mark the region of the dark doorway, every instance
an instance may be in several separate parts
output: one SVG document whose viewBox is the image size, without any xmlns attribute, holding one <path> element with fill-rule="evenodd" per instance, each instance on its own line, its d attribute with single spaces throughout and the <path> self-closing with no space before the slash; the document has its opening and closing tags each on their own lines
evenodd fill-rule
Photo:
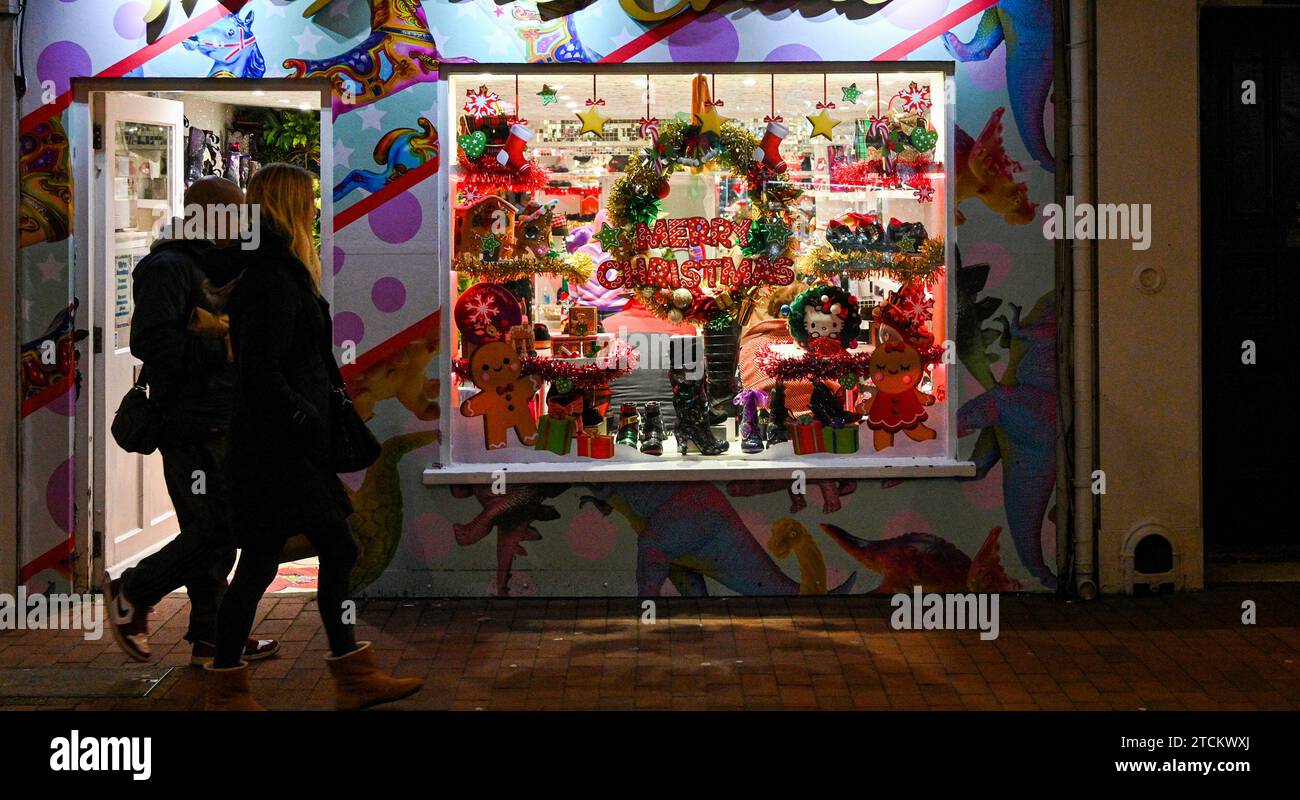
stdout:
<svg viewBox="0 0 1300 800">
<path fill-rule="evenodd" d="M 1299 341 L 1297 275 L 1300 270 L 1300 46 L 1300 8 L 1203 8 L 1200 29 L 1201 153 L 1202 198 L 1203 474 L 1207 555 L 1211 561 L 1300 561 L 1300 540 L 1292 514 L 1296 505 L 1293 460 L 1297 441 L 1296 368 L 1294 349 Z M 1244 363 L 1249 341 L 1254 344 L 1254 364 Z"/>
</svg>

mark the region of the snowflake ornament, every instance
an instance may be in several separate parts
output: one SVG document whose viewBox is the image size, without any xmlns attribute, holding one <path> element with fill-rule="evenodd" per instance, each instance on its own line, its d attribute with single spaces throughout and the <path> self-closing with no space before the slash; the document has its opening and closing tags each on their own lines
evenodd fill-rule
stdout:
<svg viewBox="0 0 1300 800">
<path fill-rule="evenodd" d="M 495 301 L 490 295 L 482 295 L 471 299 L 467 306 L 467 310 L 471 321 L 480 324 L 487 324 L 498 317 L 498 309 Z"/>
<path fill-rule="evenodd" d="M 464 111 L 477 119 L 493 116 L 499 113 L 499 104 L 501 99 L 499 94 L 488 89 L 485 85 L 481 85 L 478 90 L 472 89 L 466 89 L 467 100 L 464 105 Z"/>
<path fill-rule="evenodd" d="M 908 114 L 923 114 L 932 107 L 929 86 L 920 86 L 915 82 L 911 82 L 908 88 L 899 92 L 895 97 L 900 100 L 904 112 Z"/>
</svg>

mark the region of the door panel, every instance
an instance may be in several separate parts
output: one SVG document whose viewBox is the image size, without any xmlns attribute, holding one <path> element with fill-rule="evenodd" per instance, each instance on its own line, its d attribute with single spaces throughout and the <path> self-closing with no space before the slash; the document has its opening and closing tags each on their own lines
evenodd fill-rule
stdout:
<svg viewBox="0 0 1300 800">
<path fill-rule="evenodd" d="M 104 532 L 105 564 L 113 577 L 170 540 L 180 530 L 163 479 L 161 455 L 157 453 L 145 456 L 124 452 L 108 432 L 117 404 L 139 375 L 140 363 L 129 351 L 132 304 L 132 273 L 165 222 L 181 212 L 183 157 L 182 153 L 183 103 L 122 93 L 108 93 L 102 96 L 101 151 L 95 154 L 98 170 L 92 232 L 98 247 L 93 262 L 103 279 L 96 281 L 97 316 L 102 345 L 96 364 L 97 451 L 95 455 L 95 493 L 96 529 Z"/>
</svg>

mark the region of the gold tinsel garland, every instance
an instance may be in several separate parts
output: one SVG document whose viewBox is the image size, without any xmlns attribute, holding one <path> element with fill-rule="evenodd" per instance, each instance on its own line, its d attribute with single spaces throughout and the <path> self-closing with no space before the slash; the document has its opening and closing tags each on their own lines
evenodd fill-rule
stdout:
<svg viewBox="0 0 1300 800">
<path fill-rule="evenodd" d="M 573 285 L 585 283 L 594 275 L 594 262 L 589 255 L 581 253 L 530 259 L 508 259 L 490 262 L 467 256 L 458 256 L 453 263 L 453 269 L 476 279 L 500 283 L 529 277 L 540 274 L 552 274 L 566 278 Z"/>
<path fill-rule="evenodd" d="M 698 134 L 698 126 L 675 120 L 661 126 L 658 140 L 664 152 L 676 154 L 674 158 L 659 157 L 663 164 L 662 172 L 657 171 L 648 152 L 634 156 L 611 188 L 606 203 L 610 226 L 626 230 L 634 221 L 629 218 L 629 202 L 633 196 L 650 194 L 673 173 L 685 168 L 703 166 L 716 160 L 729 171 L 732 177 L 745 179 L 749 185 L 750 217 L 755 220 L 778 214 L 786 225 L 791 225 L 788 203 L 755 187 L 751 179 L 756 169 L 753 154 L 759 143 L 758 137 L 747 129 L 731 123 L 723 123 L 717 136 L 708 139 L 714 146 L 704 159 L 689 156 L 683 163 L 687 139 Z M 634 289 L 648 310 L 657 317 L 674 322 L 682 322 L 673 316 L 674 311 L 687 319 L 692 312 L 663 303 L 655 296 L 660 287 L 628 287 Z M 740 317 L 732 307 L 737 299 L 752 301 L 753 287 L 747 292 L 718 292 L 712 305 L 718 312 Z M 624 243 L 611 250 L 611 255 L 620 260 L 629 260 L 640 255 Z M 797 238 L 791 235 L 781 256 L 794 262 L 797 249 Z M 692 307 L 700 306 L 698 297 Z"/>
<path fill-rule="evenodd" d="M 901 283 L 919 280 L 925 283 L 931 283 L 943 273 L 945 257 L 944 237 L 932 237 L 923 242 L 916 253 L 890 252 L 880 251 L 842 252 L 823 246 L 814 247 L 798 259 L 796 267 L 799 272 L 816 276 L 849 272 L 856 275 L 871 274 L 886 276 Z"/>
</svg>

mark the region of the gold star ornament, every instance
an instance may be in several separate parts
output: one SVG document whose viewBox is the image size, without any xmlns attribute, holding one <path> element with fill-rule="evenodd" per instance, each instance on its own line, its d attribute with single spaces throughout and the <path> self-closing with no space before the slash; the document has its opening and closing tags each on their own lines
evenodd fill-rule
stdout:
<svg viewBox="0 0 1300 800">
<path fill-rule="evenodd" d="M 812 126 L 812 137 L 821 136 L 828 140 L 832 140 L 833 130 L 842 121 L 831 117 L 827 109 L 823 108 L 815 115 L 808 115 L 806 118 Z"/>
<path fill-rule="evenodd" d="M 700 123 L 700 134 L 710 133 L 721 134 L 721 126 L 733 119 L 721 115 L 717 110 L 716 106 L 707 106 L 698 116 Z"/>
<path fill-rule="evenodd" d="M 594 133 L 597 136 L 603 136 L 603 128 L 608 118 L 599 114 L 597 105 L 593 105 L 581 112 L 575 112 L 575 114 L 582 123 L 582 127 L 578 134 Z"/>
</svg>

